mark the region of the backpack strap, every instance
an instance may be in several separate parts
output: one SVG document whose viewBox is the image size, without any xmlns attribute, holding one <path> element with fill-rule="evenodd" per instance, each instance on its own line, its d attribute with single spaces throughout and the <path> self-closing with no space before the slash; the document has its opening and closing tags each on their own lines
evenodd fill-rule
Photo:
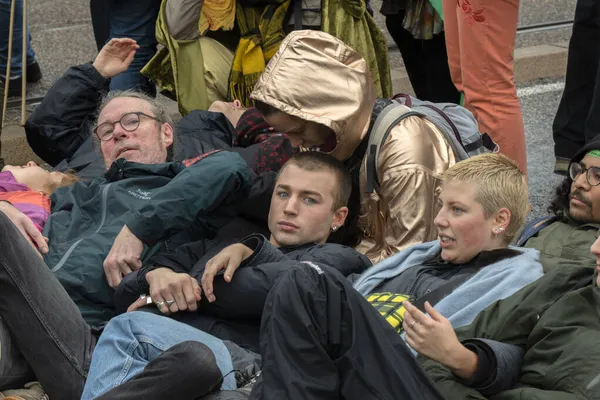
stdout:
<svg viewBox="0 0 600 400">
<path fill-rule="evenodd" d="M 425 308 L 425 304 L 427 301 L 433 306 L 449 295 L 456 289 L 475 275 L 480 269 L 479 267 L 473 275 L 466 274 L 458 279 L 451 280 L 447 282 L 436 288 L 430 292 L 414 300 L 413 305 L 417 308 L 424 313 L 426 313 Z"/>
<path fill-rule="evenodd" d="M 394 103 L 385 107 L 378 116 L 371 130 L 368 143 L 367 154 L 367 164 L 366 169 L 367 175 L 366 188 L 366 192 L 369 193 L 379 189 L 379 184 L 377 176 L 377 161 L 380 147 L 385 141 L 391 130 L 402 120 L 410 116 L 418 116 L 423 117 L 423 114 L 413 111 L 406 106 Z"/>
<path fill-rule="evenodd" d="M 303 19 L 302 0 L 295 0 L 292 2 L 294 21 L 294 30 L 303 30 Z"/>
<path fill-rule="evenodd" d="M 543 229 L 558 220 L 558 216 L 544 216 L 536 219 L 527 224 L 520 234 L 518 239 L 516 242 L 516 246 L 521 247 L 532 237 L 534 236 Z"/>
<path fill-rule="evenodd" d="M 487 133 L 482 133 L 479 139 L 474 142 L 464 146 L 466 152 L 469 153 L 481 147 L 485 147 L 487 149 L 491 152 L 495 152 L 498 150 L 498 146 L 493 140 Z"/>
</svg>

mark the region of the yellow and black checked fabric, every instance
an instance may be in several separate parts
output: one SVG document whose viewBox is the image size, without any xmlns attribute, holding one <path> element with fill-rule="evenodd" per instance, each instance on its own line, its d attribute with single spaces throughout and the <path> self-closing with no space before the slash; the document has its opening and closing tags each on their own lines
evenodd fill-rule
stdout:
<svg viewBox="0 0 600 400">
<path fill-rule="evenodd" d="M 386 320 L 400 333 L 403 331 L 402 323 L 404 319 L 405 309 L 403 302 L 406 300 L 411 300 L 411 296 L 386 292 L 387 293 L 373 293 L 366 296 L 366 300 L 373 305 Z"/>
</svg>

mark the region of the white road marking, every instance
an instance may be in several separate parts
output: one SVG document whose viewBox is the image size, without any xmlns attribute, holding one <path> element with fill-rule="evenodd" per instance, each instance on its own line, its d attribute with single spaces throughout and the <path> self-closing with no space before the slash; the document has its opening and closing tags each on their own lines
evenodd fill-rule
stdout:
<svg viewBox="0 0 600 400">
<path fill-rule="evenodd" d="M 558 91 L 562 91 L 564 88 L 564 82 L 554 82 L 556 83 L 551 83 L 519 88 L 517 90 L 517 94 L 519 98 L 531 96 L 546 93 Z"/>
</svg>

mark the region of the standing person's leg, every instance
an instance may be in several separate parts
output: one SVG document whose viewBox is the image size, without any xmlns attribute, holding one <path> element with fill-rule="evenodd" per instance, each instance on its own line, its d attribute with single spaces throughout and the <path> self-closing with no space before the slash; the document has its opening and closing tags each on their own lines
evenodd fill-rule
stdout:
<svg viewBox="0 0 600 400">
<path fill-rule="evenodd" d="M 140 47 L 136 53 L 133 61 L 127 70 L 111 79 L 110 90 L 118 90 L 135 89 L 143 91 L 153 96 L 157 93 L 155 85 L 139 72 L 146 65 L 155 54 L 157 43 L 155 36 L 155 26 L 161 2 L 160 0 L 113 0 L 109 3 L 110 19 L 110 38 L 118 38 L 125 37 L 134 39 Z"/>
<path fill-rule="evenodd" d="M 444 33 L 436 34 L 431 40 L 424 40 L 422 44 L 422 49 L 426 74 L 426 80 L 428 100 L 434 102 L 446 102 L 459 104 L 461 95 L 454 84 L 451 77 Z"/>
<path fill-rule="evenodd" d="M 22 38 L 23 30 L 22 26 L 23 10 L 23 0 L 16 0 L 15 7 L 11 61 L 11 70 L 10 75 L 15 81 L 22 76 L 23 72 L 22 59 Z M 0 76 L 3 81 L 6 77 L 6 73 L 8 61 L 8 49 L 10 21 L 11 0 L 0 0 Z M 26 60 L 28 66 L 36 64 L 35 53 L 31 45 L 31 36 L 28 26 L 26 31 L 27 39 Z M 34 74 L 28 68 L 28 82 L 34 82 L 41 79 L 41 73 L 36 65 L 36 70 Z M 14 90 L 20 94 L 21 86 L 20 80 L 14 84 L 11 80 L 11 94 Z"/>
<path fill-rule="evenodd" d="M 415 39 L 413 35 L 401 26 L 405 14 L 403 10 L 397 14 L 386 16 L 386 25 L 389 32 L 399 49 L 413 89 L 417 98 L 434 102 L 447 102 L 458 103 L 460 99 L 460 94 L 451 79 L 445 41 L 443 34 L 436 35 L 430 40 L 423 40 Z"/>
<path fill-rule="evenodd" d="M 172 347 L 150 362 L 141 373 L 129 381 L 113 389 L 96 399 L 101 400 L 126 400 L 133 399 L 156 400 L 172 399 L 183 400 L 194 400 L 211 392 L 221 387 L 223 376 L 217 365 L 215 356 L 208 346 L 196 341 L 186 341 Z"/>
<path fill-rule="evenodd" d="M 236 389 L 236 383 L 231 356 L 227 348 L 220 339 L 187 325 L 169 318 L 142 311 L 123 314 L 114 318 L 108 323 L 96 345 L 85 388 L 81 400 L 93 399 L 130 380 L 142 373 L 148 364 L 170 348 L 185 341 L 193 341 L 200 342 L 207 346 L 213 353 L 218 367 L 223 377 L 222 389 Z"/>
<path fill-rule="evenodd" d="M 458 21 L 460 10 L 460 8 L 456 0 L 443 0 L 444 26 L 444 32 L 445 42 L 448 60 L 447 61 L 451 77 L 455 87 L 459 93 L 463 92 L 462 72 L 461 61 L 461 52 L 459 38 L 459 26 Z"/>
<path fill-rule="evenodd" d="M 597 77 L 599 72 L 600 54 L 600 26 L 598 22 L 599 15 L 597 10 L 600 3 L 595 0 L 577 0 L 572 36 L 570 40 L 565 85 L 562 97 L 553 125 L 554 151 L 557 159 L 556 172 L 566 171 L 570 159 L 586 143 L 586 122 L 592 111 L 591 106 L 594 93 L 598 92 L 600 81 Z M 590 132 L 600 133 L 600 126 L 590 126 Z M 596 113 L 600 112 L 597 108 Z"/>
<path fill-rule="evenodd" d="M 495 142 L 499 144 L 501 152 L 517 162 L 523 173 L 527 171 L 525 135 L 520 103 L 518 98 L 514 81 L 514 50 L 518 20 L 519 0 L 472 0 L 468 6 L 465 0 L 460 0 L 462 12 L 458 17 L 464 99 L 464 104 L 474 115 L 479 125 L 481 132 L 488 133 Z"/>
<path fill-rule="evenodd" d="M 397 14 L 386 16 L 386 26 L 392 38 L 398 47 L 401 55 L 412 87 L 418 99 L 427 100 L 427 86 L 425 68 L 422 57 L 421 41 L 414 38 L 410 32 L 403 28 L 402 23 L 405 14 L 404 9 Z"/>
<path fill-rule="evenodd" d="M 0 292 L 2 296 L 0 303 L 0 315 L 15 344 L 31 367 L 35 375 L 51 398 L 62 399 L 79 399 L 82 393 L 95 341 L 90 328 L 83 319 L 78 309 L 55 276 L 4 213 L 0 212 Z"/>
<path fill-rule="evenodd" d="M 105 0 L 90 0 L 90 11 L 93 30 L 98 52 L 101 50 L 105 43 L 109 40 L 110 24 L 109 18 L 110 14 L 109 2 Z"/>
<path fill-rule="evenodd" d="M 344 398 L 348 400 L 393 399 L 401 398 L 426 400 L 443 398 L 398 334 L 340 273 L 330 268 L 318 266 L 311 263 L 302 263 L 283 273 L 268 295 L 261 325 L 262 374 L 252 392 L 250 399 L 269 399 L 308 400 Z"/>
<path fill-rule="evenodd" d="M 22 38 L 22 0 L 16 0 L 13 31 L 12 60 L 10 73 L 12 77 L 17 77 L 22 75 Z M 0 77 L 5 78 L 8 61 L 9 33 L 10 27 L 10 13 L 12 0 L 0 0 Z"/>
<path fill-rule="evenodd" d="M 590 85 L 594 87 L 594 91 L 589 112 L 585 124 L 585 139 L 587 143 L 600 134 L 600 68 L 597 68 L 596 75 Z M 596 37 L 596 56 L 597 64 L 600 60 L 600 2 L 596 1 L 592 12 L 597 34 Z"/>
</svg>

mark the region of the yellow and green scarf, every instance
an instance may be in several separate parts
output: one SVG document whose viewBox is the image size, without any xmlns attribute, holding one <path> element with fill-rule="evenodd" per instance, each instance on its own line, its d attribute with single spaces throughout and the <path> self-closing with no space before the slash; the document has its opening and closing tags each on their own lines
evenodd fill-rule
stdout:
<svg viewBox="0 0 600 400">
<path fill-rule="evenodd" d="M 245 107 L 250 107 L 252 102 L 249 96 L 270 59 L 275 55 L 285 35 L 283 28 L 285 17 L 292 0 L 287 0 L 282 3 L 270 5 L 263 8 L 245 7 L 238 2 L 236 13 L 236 20 L 240 29 L 241 37 L 234 58 L 229 81 L 229 96 L 231 100 L 240 100 Z"/>
</svg>

